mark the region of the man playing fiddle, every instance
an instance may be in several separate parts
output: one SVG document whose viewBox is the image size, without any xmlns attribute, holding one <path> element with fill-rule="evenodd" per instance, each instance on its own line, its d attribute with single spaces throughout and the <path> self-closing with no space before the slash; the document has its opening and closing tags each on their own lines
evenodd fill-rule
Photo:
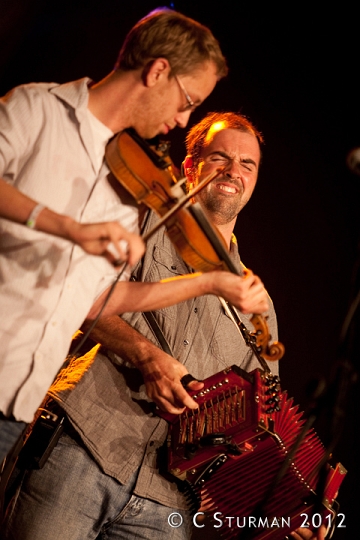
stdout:
<svg viewBox="0 0 360 540">
<path fill-rule="evenodd" d="M 185 539 L 190 537 L 191 521 L 187 511 L 186 501 L 175 485 L 160 474 L 159 467 L 164 465 L 163 445 L 167 431 L 167 423 L 154 414 L 153 401 L 163 410 L 174 413 L 181 413 L 185 405 L 195 409 L 196 404 L 182 386 L 181 378 L 189 372 L 200 380 L 234 363 L 249 371 L 260 365 L 237 331 L 216 296 L 203 296 L 153 313 L 173 356 L 160 349 L 158 339 L 142 314 L 124 314 L 123 319 L 112 317 L 102 319 L 91 336 L 104 345 L 98 352 L 97 347 L 81 358 L 74 359 L 67 370 L 63 371 L 49 392 L 67 414 L 68 425 L 43 470 L 28 472 L 13 509 L 9 513 L 3 538 L 7 540 L 17 536 L 27 540 L 43 537 L 80 539 L 85 537 L 114 539 L 127 538 Z M 226 241 L 231 259 L 241 274 L 244 270 L 233 233 L 238 214 L 250 198 L 255 187 L 259 168 L 261 135 L 245 117 L 231 113 L 212 113 L 191 130 L 187 138 L 187 157 L 184 168 L 190 183 L 195 184 L 214 170 L 225 166 L 227 172 L 212 182 L 197 197 L 211 222 L 216 225 Z M 191 270 L 177 254 L 164 231 L 160 230 L 150 241 L 145 256 L 133 273 L 135 280 L 152 281 L 186 274 Z M 276 316 L 270 300 L 268 325 L 273 338 L 277 337 Z M 180 513 L 184 521 L 181 527 L 171 529 L 167 518 L 174 513 Z M 244 323 L 251 331 L 250 314 L 241 314 Z M 296 532 L 298 538 L 310 538 L 307 530 Z M 194 389 L 201 389 L 202 383 L 194 380 L 189 386 Z M 158 220 L 151 214 L 146 229 Z M 272 373 L 277 373 L 277 364 L 271 364 Z"/>
<path fill-rule="evenodd" d="M 0 395 L 0 462 L 11 448 L 27 422 L 31 420 L 67 353 L 71 337 L 91 310 L 90 317 L 95 316 L 116 273 L 105 258 L 91 256 L 68 240 L 77 240 L 63 230 L 63 215 L 81 223 L 119 222 L 124 229 L 138 232 L 138 209 L 125 190 L 113 190 L 109 181 L 109 170 L 104 160 L 104 147 L 113 135 L 131 126 L 145 139 L 166 132 L 176 126 L 185 127 L 193 109 L 205 99 L 226 71 L 226 65 L 217 42 L 209 30 L 191 19 L 166 9 L 159 9 L 141 20 L 129 33 L 121 50 L 115 69 L 98 84 L 86 79 L 64 84 L 30 84 L 13 89 L 0 102 L 0 177 L 13 186 L 11 211 L 2 208 L 1 233 L 1 304 L 4 315 L 1 326 Z M 107 314 L 161 308 L 199 294 L 221 294 L 244 310 L 260 312 L 267 308 L 266 294 L 260 280 L 254 276 L 246 280 L 227 274 L 211 273 L 167 284 L 117 283 Z M 127 234 L 131 263 L 142 254 L 141 242 Z M 7 186 L 2 181 L 0 189 L 3 193 Z M 29 228 L 19 223 L 29 221 Z M 106 232 L 105 246 L 110 242 Z"/>
</svg>

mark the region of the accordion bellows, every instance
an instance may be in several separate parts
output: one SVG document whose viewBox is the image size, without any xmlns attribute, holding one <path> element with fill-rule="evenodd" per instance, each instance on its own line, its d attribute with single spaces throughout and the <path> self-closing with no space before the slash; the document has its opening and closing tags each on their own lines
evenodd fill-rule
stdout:
<svg viewBox="0 0 360 540">
<path fill-rule="evenodd" d="M 340 463 L 333 469 L 324 458 L 325 448 L 312 428 L 303 435 L 301 431 L 306 421 L 300 411 L 280 388 L 279 379 L 259 370 L 247 373 L 235 365 L 206 379 L 201 392 L 189 392 L 199 405 L 199 409 L 194 411 L 188 409 L 180 416 L 162 414 L 170 422 L 168 438 L 168 471 L 184 484 L 200 503 L 191 510 L 206 514 L 217 528 L 220 536 L 227 539 L 233 538 L 282 540 L 292 531 L 308 522 L 311 528 L 320 524 L 330 525 L 336 504 L 335 497 L 346 472 Z M 226 516 L 232 516 L 232 527 L 226 524 Z M 296 443 L 296 452 L 292 450 Z"/>
</svg>

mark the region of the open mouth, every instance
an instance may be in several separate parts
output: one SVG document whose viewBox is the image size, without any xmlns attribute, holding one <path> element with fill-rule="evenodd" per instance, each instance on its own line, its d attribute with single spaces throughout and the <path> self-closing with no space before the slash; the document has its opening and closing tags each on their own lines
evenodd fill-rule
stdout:
<svg viewBox="0 0 360 540">
<path fill-rule="evenodd" d="M 217 189 L 222 192 L 230 194 L 237 194 L 239 191 L 237 187 L 233 184 L 223 183 L 217 183 L 216 186 Z"/>
</svg>

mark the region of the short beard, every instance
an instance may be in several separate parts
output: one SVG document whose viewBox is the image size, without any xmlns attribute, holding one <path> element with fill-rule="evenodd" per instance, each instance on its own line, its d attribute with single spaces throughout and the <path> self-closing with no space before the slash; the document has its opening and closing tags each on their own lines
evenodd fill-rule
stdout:
<svg viewBox="0 0 360 540">
<path fill-rule="evenodd" d="M 205 192 L 203 194 L 201 191 L 197 197 L 197 201 L 200 202 L 206 213 L 210 215 L 212 222 L 216 225 L 225 225 L 232 222 L 238 215 L 244 205 L 241 200 L 231 201 L 223 199 L 217 196 L 213 196 Z"/>
</svg>

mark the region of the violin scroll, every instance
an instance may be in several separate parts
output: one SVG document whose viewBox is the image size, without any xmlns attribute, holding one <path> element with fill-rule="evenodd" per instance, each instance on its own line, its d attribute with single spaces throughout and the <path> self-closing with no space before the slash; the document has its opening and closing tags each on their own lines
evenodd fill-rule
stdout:
<svg viewBox="0 0 360 540">
<path fill-rule="evenodd" d="M 256 346 L 258 347 L 260 355 L 266 360 L 271 361 L 276 361 L 281 359 L 285 353 L 285 349 L 284 345 L 280 342 L 276 341 L 269 345 L 271 338 L 266 320 L 263 316 L 259 315 L 253 315 L 251 321 L 255 329 L 255 332 L 250 334 L 255 338 L 256 342 Z"/>
</svg>

